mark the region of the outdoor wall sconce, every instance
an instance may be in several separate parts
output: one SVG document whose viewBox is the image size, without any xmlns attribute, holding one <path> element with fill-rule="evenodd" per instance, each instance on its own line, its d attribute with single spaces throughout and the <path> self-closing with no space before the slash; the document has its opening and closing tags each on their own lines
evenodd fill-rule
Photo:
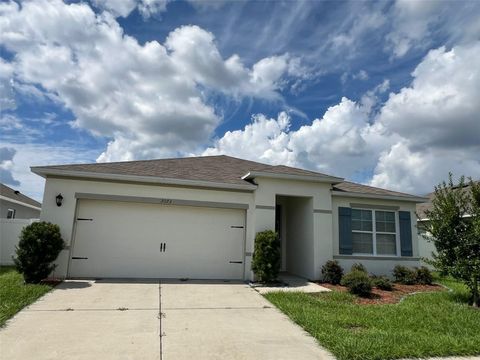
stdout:
<svg viewBox="0 0 480 360">
<path fill-rule="evenodd" d="M 59 208 L 62 204 L 63 200 L 63 196 L 60 194 L 58 194 L 55 199 L 56 199 L 56 204 Z"/>
</svg>

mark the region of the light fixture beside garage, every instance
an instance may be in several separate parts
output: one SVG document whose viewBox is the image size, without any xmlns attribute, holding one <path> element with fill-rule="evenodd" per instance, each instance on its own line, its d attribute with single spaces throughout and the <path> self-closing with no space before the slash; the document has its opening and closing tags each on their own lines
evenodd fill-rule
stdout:
<svg viewBox="0 0 480 360">
<path fill-rule="evenodd" d="M 60 192 L 56 197 L 55 200 L 56 198 L 56 204 L 59 208 L 62 204 L 63 200 L 63 197 Z"/>
</svg>

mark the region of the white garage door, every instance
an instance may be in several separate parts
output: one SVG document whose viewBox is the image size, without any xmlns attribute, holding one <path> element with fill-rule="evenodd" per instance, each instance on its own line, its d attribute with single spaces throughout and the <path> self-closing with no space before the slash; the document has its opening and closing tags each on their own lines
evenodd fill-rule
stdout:
<svg viewBox="0 0 480 360">
<path fill-rule="evenodd" d="M 79 203 L 76 228 L 69 271 L 69 277 L 163 278 L 220 279 L 243 279 L 243 267 L 245 210 L 197 207 L 82 199 Z"/>
</svg>

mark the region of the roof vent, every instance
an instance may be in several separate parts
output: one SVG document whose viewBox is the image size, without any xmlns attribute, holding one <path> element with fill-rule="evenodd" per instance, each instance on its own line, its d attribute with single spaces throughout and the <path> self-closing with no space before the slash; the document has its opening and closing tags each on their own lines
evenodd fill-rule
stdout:
<svg viewBox="0 0 480 360">
<path fill-rule="evenodd" d="M 13 192 L 17 195 L 21 194 L 20 193 L 20 191 L 16 190 Z"/>
</svg>

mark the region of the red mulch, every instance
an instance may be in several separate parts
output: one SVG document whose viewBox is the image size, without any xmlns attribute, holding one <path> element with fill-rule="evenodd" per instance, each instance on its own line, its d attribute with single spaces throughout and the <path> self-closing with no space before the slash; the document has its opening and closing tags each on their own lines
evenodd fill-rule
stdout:
<svg viewBox="0 0 480 360">
<path fill-rule="evenodd" d="M 367 298 L 363 298 L 359 297 L 356 298 L 356 303 L 361 304 L 393 304 L 397 303 L 404 297 L 410 294 L 421 292 L 425 292 L 446 291 L 446 288 L 439 285 L 412 285 L 394 284 L 393 291 L 387 291 L 381 290 L 375 287 L 373 288 L 371 297 Z M 344 292 L 348 291 L 346 287 L 339 285 L 334 285 L 327 283 L 318 283 L 322 286 L 336 291 Z"/>
</svg>

